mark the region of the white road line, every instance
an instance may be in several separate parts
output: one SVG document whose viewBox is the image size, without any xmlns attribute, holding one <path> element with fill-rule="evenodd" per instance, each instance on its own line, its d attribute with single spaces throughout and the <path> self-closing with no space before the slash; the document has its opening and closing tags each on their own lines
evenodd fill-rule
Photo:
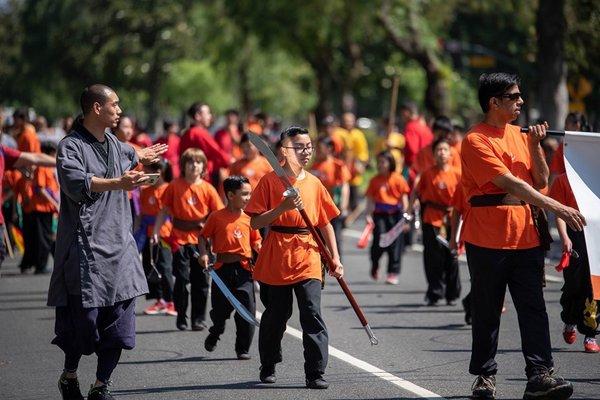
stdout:
<svg viewBox="0 0 600 400">
<path fill-rule="evenodd" d="M 357 239 L 361 237 L 362 232 L 356 230 L 346 229 L 342 232 L 346 236 Z M 546 281 L 556 283 L 563 283 L 564 281 L 562 277 L 554 275 L 546 274 Z M 413 244 L 410 248 L 414 251 L 419 252 L 423 252 L 423 244 Z M 466 256 L 463 254 L 459 256 L 459 260 L 466 262 Z"/>
<path fill-rule="evenodd" d="M 446 400 L 441 396 L 411 382 L 396 376 L 377 367 L 329 345 L 329 354 L 334 357 L 364 371 L 370 373 L 375 376 L 389 382 L 398 387 L 425 399 L 435 399 Z M 302 332 L 288 325 L 286 327 L 286 333 L 302 341 Z M 259 321 L 263 314 L 257 311 L 257 316 Z"/>
</svg>

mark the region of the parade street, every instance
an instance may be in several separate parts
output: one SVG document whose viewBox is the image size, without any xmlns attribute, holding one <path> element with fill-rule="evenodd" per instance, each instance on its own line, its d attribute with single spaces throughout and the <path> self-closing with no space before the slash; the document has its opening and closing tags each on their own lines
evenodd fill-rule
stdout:
<svg viewBox="0 0 600 400">
<path fill-rule="evenodd" d="M 472 330 L 464 324 L 462 305 L 427 307 L 424 301 L 425 282 L 421 254 L 417 249 L 409 250 L 404 254 L 399 286 L 383 284 L 384 269 L 380 270 L 380 282 L 373 282 L 369 276 L 368 250 L 357 250 L 355 244 L 360 232 L 356 228 L 346 231 L 344 239 L 344 261 L 347 281 L 379 340 L 379 346 L 372 346 L 342 291 L 333 278 L 328 278 L 322 300 L 323 313 L 330 335 L 330 360 L 325 377 L 331 384 L 328 390 L 317 391 L 304 388 L 303 357 L 297 310 L 295 308 L 283 341 L 283 363 L 277 365 L 277 382 L 273 385 L 260 384 L 256 333 L 249 361 L 237 361 L 234 349 L 234 323 L 229 319 L 226 331 L 214 352 L 208 353 L 203 346 L 207 332 L 177 331 L 174 317 L 142 315 L 142 311 L 150 302 L 140 297 L 137 306 L 137 344 L 134 350 L 124 352 L 113 379 L 112 393 L 120 399 L 349 399 L 468 398 L 474 377 L 468 374 Z M 45 306 L 49 275 L 20 275 L 14 259 L 4 263 L 0 283 L 0 400 L 58 399 L 57 381 L 62 369 L 63 353 L 50 343 L 53 337 L 54 309 Z M 563 342 L 559 303 L 561 280 L 552 267 L 547 266 L 549 277 L 545 291 L 555 363 L 559 374 L 574 383 L 574 399 L 600 399 L 600 354 L 583 354 L 582 337 L 570 346 Z M 526 381 L 516 312 L 507 294 L 506 312 L 503 316 L 497 360 L 499 365 L 497 399 L 522 399 Z M 94 378 L 96 357 L 83 357 L 78 377 L 85 392 Z M 466 264 L 461 262 L 462 298 L 468 292 L 469 284 Z"/>
</svg>

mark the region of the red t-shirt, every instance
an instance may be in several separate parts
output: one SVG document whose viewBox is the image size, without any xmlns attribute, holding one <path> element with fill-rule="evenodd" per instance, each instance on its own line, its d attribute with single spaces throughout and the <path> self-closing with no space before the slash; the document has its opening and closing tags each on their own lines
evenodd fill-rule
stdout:
<svg viewBox="0 0 600 400">
<path fill-rule="evenodd" d="M 12 169 L 15 163 L 19 158 L 22 152 L 0 145 L 0 204 L 2 204 L 2 183 L 5 169 Z M 2 213 L 0 211 L 0 225 L 4 225 L 4 218 Z"/>
<path fill-rule="evenodd" d="M 405 165 L 411 166 L 420 150 L 432 143 L 434 137 L 429 127 L 419 119 L 415 119 L 407 122 L 404 129 L 404 134 L 406 142 L 406 145 L 404 149 Z"/>
<path fill-rule="evenodd" d="M 207 163 L 206 170 L 208 174 L 207 176 L 211 176 L 212 172 L 220 168 L 227 168 L 231 159 L 220 147 L 211 135 L 208 130 L 201 126 L 197 125 L 189 128 L 181 138 L 179 149 L 179 156 L 189 148 L 197 148 L 203 151 L 207 159 Z"/>
<path fill-rule="evenodd" d="M 178 178 L 180 175 L 179 159 L 181 138 L 176 134 L 172 133 L 165 137 L 161 137 L 157 139 L 155 143 L 165 144 L 168 145 L 168 150 L 161 156 L 165 159 L 170 163 L 173 175 L 173 178 Z"/>
</svg>

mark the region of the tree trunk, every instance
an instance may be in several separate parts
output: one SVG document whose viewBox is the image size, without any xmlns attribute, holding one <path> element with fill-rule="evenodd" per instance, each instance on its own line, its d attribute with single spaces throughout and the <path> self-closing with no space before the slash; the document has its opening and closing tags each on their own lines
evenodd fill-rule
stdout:
<svg viewBox="0 0 600 400">
<path fill-rule="evenodd" d="M 425 107 L 433 116 L 448 115 L 448 101 L 447 88 L 439 70 L 439 66 L 429 60 L 423 67 L 425 69 L 427 81 L 427 86 L 425 96 Z"/>
<path fill-rule="evenodd" d="M 323 119 L 325 117 L 331 113 L 333 109 L 332 104 L 332 83 L 330 75 L 326 69 L 312 67 L 316 76 L 316 80 L 318 99 L 317 105 L 314 114 L 318 125 Z"/>
<path fill-rule="evenodd" d="M 566 81 L 567 75 L 567 67 L 564 58 L 564 34 L 566 30 L 565 9 L 565 0 L 540 0 L 536 19 L 538 53 L 537 58 L 537 64 L 539 80 L 539 87 L 538 96 L 540 111 L 540 117 L 548 122 L 552 129 L 563 129 L 565 118 L 568 112 L 568 94 Z"/>
</svg>

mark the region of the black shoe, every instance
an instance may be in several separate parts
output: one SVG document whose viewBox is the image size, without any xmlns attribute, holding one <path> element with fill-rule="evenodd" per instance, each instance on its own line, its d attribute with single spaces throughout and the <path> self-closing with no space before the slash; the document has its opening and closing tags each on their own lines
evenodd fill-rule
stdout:
<svg viewBox="0 0 600 400">
<path fill-rule="evenodd" d="M 465 301 L 467 297 L 465 297 L 462 301 L 463 308 L 465 312 L 465 321 L 466 325 L 472 325 L 471 307 L 470 309 L 470 307 Z"/>
<path fill-rule="evenodd" d="M 271 384 L 275 383 L 276 381 L 275 365 L 261 365 L 260 370 L 260 378 L 261 382 Z"/>
<path fill-rule="evenodd" d="M 550 371 L 535 375 L 528 380 L 523 398 L 526 399 L 539 399 L 564 400 L 570 398 L 573 392 L 573 385 L 559 376 L 553 376 L 551 371 Z"/>
<path fill-rule="evenodd" d="M 90 400 L 115 400 L 115 399 L 111 394 L 108 388 L 108 385 L 104 385 L 99 387 L 93 387 L 93 385 L 88 393 L 88 395 L 87 399 Z"/>
<path fill-rule="evenodd" d="M 35 275 L 43 275 L 48 274 L 52 271 L 51 270 L 47 268 L 42 268 L 44 269 L 36 269 L 34 272 Z"/>
<path fill-rule="evenodd" d="M 192 323 L 192 331 L 203 331 L 205 328 L 206 330 L 206 324 L 202 321 L 197 321 Z"/>
<path fill-rule="evenodd" d="M 327 389 L 329 385 L 329 383 L 321 376 L 318 377 L 314 379 L 306 379 L 306 387 L 310 389 Z"/>
<path fill-rule="evenodd" d="M 214 351 L 217 346 L 217 342 L 220 338 L 216 335 L 211 334 L 213 333 L 209 333 L 209 334 L 206 338 L 204 344 L 205 349 L 209 352 L 210 352 Z"/>
<path fill-rule="evenodd" d="M 81 393 L 79 383 L 77 378 L 66 378 L 65 373 L 60 376 L 58 383 L 58 387 L 61 394 L 63 400 L 85 400 Z"/>
<path fill-rule="evenodd" d="M 438 305 L 438 300 L 428 299 L 427 300 L 426 306 L 427 305 L 429 307 L 433 307 Z"/>
<path fill-rule="evenodd" d="M 476 379 L 472 386 L 472 394 L 471 398 L 476 399 L 494 399 L 495 397 L 496 389 L 495 385 L 496 383 L 496 379 L 494 375 L 489 376 L 483 375 L 479 375 Z"/>
<path fill-rule="evenodd" d="M 179 319 L 178 317 L 176 324 L 177 329 L 182 330 L 180 331 L 185 331 L 187 328 L 188 327 L 187 322 L 185 319 Z"/>
<path fill-rule="evenodd" d="M 237 353 L 237 356 L 238 360 L 250 360 L 251 358 L 251 356 L 247 353 Z"/>
</svg>

